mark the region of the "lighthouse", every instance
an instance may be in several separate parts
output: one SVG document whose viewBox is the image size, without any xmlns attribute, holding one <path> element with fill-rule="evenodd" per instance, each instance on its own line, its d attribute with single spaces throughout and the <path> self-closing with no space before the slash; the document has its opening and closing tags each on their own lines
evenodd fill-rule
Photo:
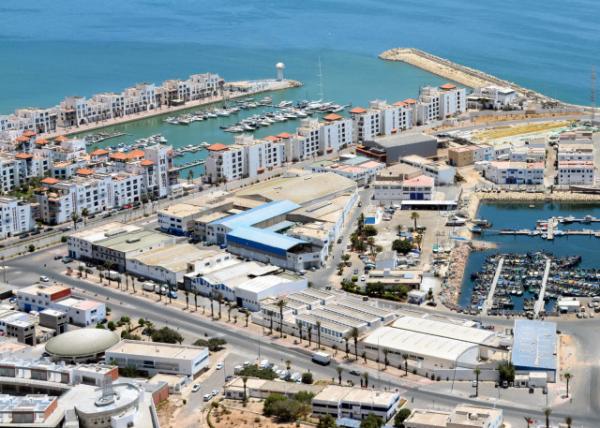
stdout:
<svg viewBox="0 0 600 428">
<path fill-rule="evenodd" d="M 285 64 L 281 62 L 278 62 L 276 65 L 276 71 L 277 81 L 281 81 L 284 80 L 284 74 Z"/>
</svg>

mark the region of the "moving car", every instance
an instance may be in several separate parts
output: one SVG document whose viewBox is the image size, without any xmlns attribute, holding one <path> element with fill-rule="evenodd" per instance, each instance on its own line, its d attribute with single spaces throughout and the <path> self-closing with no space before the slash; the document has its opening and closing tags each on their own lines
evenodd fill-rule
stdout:
<svg viewBox="0 0 600 428">
<path fill-rule="evenodd" d="M 194 384 L 192 387 L 192 391 L 193 393 L 197 392 L 201 389 L 201 385 L 199 384 Z"/>
<path fill-rule="evenodd" d="M 43 282 L 50 282 L 50 279 L 46 276 L 40 276 L 40 281 Z"/>
<path fill-rule="evenodd" d="M 223 362 L 218 362 L 216 365 L 216 370 L 220 370 L 223 369 L 224 365 Z"/>
</svg>

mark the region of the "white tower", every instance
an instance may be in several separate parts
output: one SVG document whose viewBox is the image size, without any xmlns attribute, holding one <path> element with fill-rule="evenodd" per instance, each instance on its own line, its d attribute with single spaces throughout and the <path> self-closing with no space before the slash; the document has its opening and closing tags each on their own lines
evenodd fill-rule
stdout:
<svg viewBox="0 0 600 428">
<path fill-rule="evenodd" d="M 284 71 L 285 67 L 284 63 L 280 62 L 279 61 L 276 65 L 277 79 L 277 81 L 281 81 L 284 80 Z"/>
</svg>

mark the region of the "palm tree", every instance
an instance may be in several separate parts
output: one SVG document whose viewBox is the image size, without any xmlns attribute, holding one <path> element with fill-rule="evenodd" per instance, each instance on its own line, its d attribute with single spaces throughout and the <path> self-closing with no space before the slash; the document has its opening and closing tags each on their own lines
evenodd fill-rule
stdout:
<svg viewBox="0 0 600 428">
<path fill-rule="evenodd" d="M 349 338 L 346 336 L 344 336 L 345 346 L 345 357 L 348 358 L 349 350 Z"/>
<path fill-rule="evenodd" d="M 270 328 L 269 335 L 272 335 L 273 331 L 273 312 L 271 311 L 269 311 L 270 319 Z"/>
<path fill-rule="evenodd" d="M 417 229 L 417 221 L 419 218 L 420 217 L 418 213 L 413 211 L 411 214 L 410 218 L 413 220 L 414 228 L 415 232 Z"/>
<path fill-rule="evenodd" d="M 364 350 L 361 354 L 361 358 L 363 359 L 365 365 L 367 362 L 366 353 Z"/>
<path fill-rule="evenodd" d="M 566 416 L 568 417 L 565 417 L 565 423 L 567 426 L 567 428 L 571 428 L 572 422 L 572 418 L 570 416 Z"/>
<path fill-rule="evenodd" d="M 308 328 L 308 335 L 309 347 L 311 346 L 312 342 L 312 325 L 309 325 Z"/>
<path fill-rule="evenodd" d="M 572 378 L 572 374 L 568 372 L 567 372 L 563 374 L 563 376 L 566 381 L 566 396 L 568 399 L 569 395 L 569 387 L 570 379 Z"/>
<path fill-rule="evenodd" d="M 74 211 L 71 215 L 71 218 L 73 222 L 74 228 L 75 230 L 77 227 L 77 222 L 79 218 L 78 214 Z"/>
<path fill-rule="evenodd" d="M 83 273 L 85 268 L 81 265 L 78 266 L 79 275 L 80 279 L 83 275 Z"/>
<path fill-rule="evenodd" d="M 357 343 L 358 345 L 359 332 L 357 328 L 355 327 L 354 327 L 351 332 L 351 337 L 352 337 L 354 341 L 354 345 L 355 355 L 356 360 L 358 360 L 358 352 Z"/>
<path fill-rule="evenodd" d="M 193 180 L 193 171 L 190 169 L 188 173 L 187 179 L 189 184 L 190 183 L 191 184 Z"/>
<path fill-rule="evenodd" d="M 343 368 L 341 366 L 337 366 L 336 369 L 338 376 L 338 382 L 340 386 L 342 382 L 342 378 Z"/>
<path fill-rule="evenodd" d="M 229 302 L 227 303 L 228 309 L 227 307 L 228 315 L 228 322 L 231 322 L 231 311 L 234 309 L 235 305 L 233 302 Z"/>
<path fill-rule="evenodd" d="M 384 349 L 383 351 L 384 357 L 384 369 L 387 369 L 388 364 L 389 366 L 389 362 L 388 355 L 389 351 L 388 349 Z"/>
<path fill-rule="evenodd" d="M 81 213 L 82 216 L 84 220 L 84 224 L 85 224 L 89 215 L 89 212 L 87 208 L 84 208 Z"/>
<path fill-rule="evenodd" d="M 243 384 L 243 400 L 245 401 L 247 398 L 246 390 L 246 386 L 248 378 L 247 376 L 243 376 L 242 378 Z"/>
<path fill-rule="evenodd" d="M 524 417 L 525 420 L 527 424 L 527 428 L 529 428 L 534 422 L 533 418 L 529 417 Z"/>
<path fill-rule="evenodd" d="M 197 295 L 197 293 L 195 286 L 192 291 L 193 292 L 194 298 L 195 312 L 199 311 L 198 310 Z"/>
<path fill-rule="evenodd" d="M 369 376 L 368 372 L 364 372 L 363 374 L 364 384 L 365 388 L 368 388 Z"/>
<path fill-rule="evenodd" d="M 481 372 L 482 371 L 478 368 L 476 368 L 473 370 L 476 378 L 475 387 L 476 388 L 475 397 L 478 397 L 479 380 L 479 376 Z"/>
<path fill-rule="evenodd" d="M 221 319 L 222 317 L 222 312 L 223 296 L 222 294 L 217 292 L 216 294 L 218 305 L 219 314 L 218 318 Z"/>
<path fill-rule="evenodd" d="M 285 361 L 287 371 L 288 369 L 288 372 L 291 368 L 291 359 L 290 361 L 289 359 Z"/>
<path fill-rule="evenodd" d="M 361 211 L 361 213 L 358 218 L 358 223 L 357 228 L 359 236 L 360 235 L 362 235 L 364 224 L 364 222 L 365 218 L 363 213 Z"/>
<path fill-rule="evenodd" d="M 282 298 L 277 301 L 276 306 L 277 306 L 279 310 L 279 314 L 280 334 L 280 338 L 284 337 L 283 336 L 283 310 L 286 304 L 286 300 Z"/>
<path fill-rule="evenodd" d="M 367 238 L 367 243 L 369 247 L 369 249 L 371 253 L 371 255 L 374 255 L 374 249 L 375 241 L 374 237 L 371 236 Z"/>
<path fill-rule="evenodd" d="M 409 375 L 408 374 L 408 363 L 409 355 L 405 353 L 401 355 L 404 361 L 405 376 Z"/>
<path fill-rule="evenodd" d="M 301 322 L 298 323 L 299 337 L 299 343 L 301 344 L 303 339 L 302 324 Z"/>
<path fill-rule="evenodd" d="M 549 419 L 552 412 L 552 409 L 548 407 L 546 409 L 545 407 L 543 411 L 545 418 L 545 422 L 546 428 L 550 428 L 550 421 Z"/>
<path fill-rule="evenodd" d="M 248 327 L 250 314 L 249 311 L 246 310 L 245 313 L 245 327 Z"/>
<path fill-rule="evenodd" d="M 186 304 L 186 309 L 185 307 L 186 311 L 189 307 L 189 294 L 187 289 L 185 289 L 184 292 Z"/>
<path fill-rule="evenodd" d="M 317 336 L 318 350 L 322 349 L 321 348 L 321 321 L 317 321 L 316 324 L 317 332 Z"/>
<path fill-rule="evenodd" d="M 214 308 L 213 304 L 214 296 L 213 292 L 211 291 L 208 296 L 209 298 L 211 310 L 211 319 L 214 319 Z"/>
</svg>

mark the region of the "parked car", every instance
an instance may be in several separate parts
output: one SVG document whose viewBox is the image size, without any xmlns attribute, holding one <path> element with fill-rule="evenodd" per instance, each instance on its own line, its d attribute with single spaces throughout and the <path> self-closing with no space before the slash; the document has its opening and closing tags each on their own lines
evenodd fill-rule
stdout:
<svg viewBox="0 0 600 428">
<path fill-rule="evenodd" d="M 224 365 L 223 362 L 218 362 L 215 367 L 217 369 L 215 370 L 219 370 L 223 369 Z"/>
<path fill-rule="evenodd" d="M 203 396 L 203 400 L 206 402 L 210 401 L 213 397 L 214 396 L 210 393 L 208 393 Z"/>
<path fill-rule="evenodd" d="M 201 385 L 199 384 L 194 384 L 192 387 L 192 392 L 194 393 L 198 392 L 201 388 Z"/>
<path fill-rule="evenodd" d="M 50 279 L 46 276 L 40 276 L 40 281 L 43 282 L 50 282 Z"/>
<path fill-rule="evenodd" d="M 67 256 L 66 256 L 62 258 L 62 262 L 66 264 L 70 263 L 74 260 L 73 259 Z"/>
</svg>

